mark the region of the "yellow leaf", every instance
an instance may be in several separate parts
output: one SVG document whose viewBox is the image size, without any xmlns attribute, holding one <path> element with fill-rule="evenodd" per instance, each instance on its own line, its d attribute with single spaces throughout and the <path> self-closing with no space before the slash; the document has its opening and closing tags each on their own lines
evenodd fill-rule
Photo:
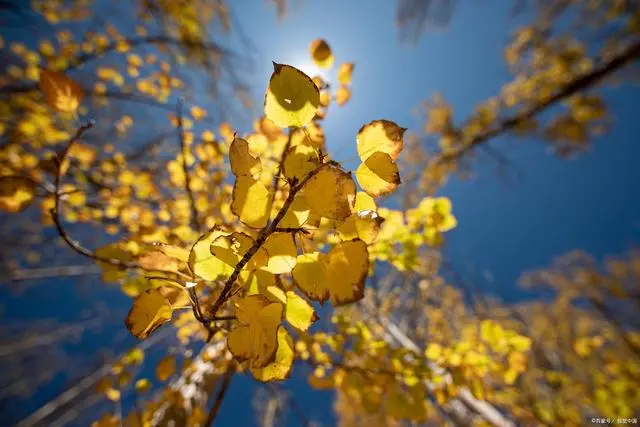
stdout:
<svg viewBox="0 0 640 427">
<path fill-rule="evenodd" d="M 397 165 L 392 159 L 389 154 L 378 151 L 367 158 L 358 168 L 355 173 L 358 181 L 366 193 L 374 197 L 378 197 L 393 192 L 401 182 Z"/>
<path fill-rule="evenodd" d="M 21 177 L 6 176 L 4 177 L 0 177 L 0 210 L 1 210 L 13 213 L 20 212 L 30 205 L 35 196 L 35 184 L 29 179 Z"/>
<path fill-rule="evenodd" d="M 263 183 L 249 176 L 238 176 L 235 183 L 232 198 L 231 211 L 239 218 L 241 222 L 250 227 L 257 228 L 261 228 L 265 226 L 270 216 L 272 200 L 272 196 Z"/>
<path fill-rule="evenodd" d="M 309 76 L 292 66 L 274 63 L 274 68 L 265 97 L 264 108 L 265 116 L 280 127 L 301 127 L 309 124 L 315 115 L 319 105 L 319 91 Z"/>
<path fill-rule="evenodd" d="M 272 362 L 277 348 L 277 330 L 282 320 L 283 306 L 280 302 L 272 303 L 265 297 L 259 294 L 246 297 L 236 302 L 236 315 L 239 325 L 229 333 L 227 340 L 229 351 L 240 361 L 249 360 L 251 368 L 261 368 Z"/>
<path fill-rule="evenodd" d="M 351 84 L 353 70 L 354 70 L 354 63 L 344 63 L 339 66 L 338 71 L 338 81 L 343 85 L 347 85 Z"/>
<path fill-rule="evenodd" d="M 352 212 L 357 213 L 363 211 L 368 211 L 377 212 L 377 206 L 374 199 L 369 195 L 365 192 L 359 191 L 356 195 L 356 199 L 354 207 Z"/>
<path fill-rule="evenodd" d="M 78 84 L 60 72 L 51 71 L 43 68 L 40 73 L 40 87 L 45 96 L 46 102 L 52 107 L 64 113 L 72 113 L 77 110 L 84 95 L 83 91 Z"/>
<path fill-rule="evenodd" d="M 253 157 L 249 150 L 249 145 L 246 140 L 239 138 L 235 138 L 232 143 L 229 149 L 229 155 L 232 172 L 237 176 L 245 175 L 257 179 L 260 175 L 262 171 L 262 165 L 260 159 Z"/>
<path fill-rule="evenodd" d="M 286 178 L 290 181 L 296 179 L 299 181 L 318 166 L 320 159 L 317 151 L 312 147 L 308 145 L 297 145 L 290 148 L 285 154 L 283 165 L 283 171 Z"/>
<path fill-rule="evenodd" d="M 176 367 L 176 361 L 175 356 L 169 355 L 159 361 L 157 365 L 155 370 L 156 376 L 160 382 L 164 382 L 165 381 L 174 374 Z"/>
<path fill-rule="evenodd" d="M 136 337 L 140 339 L 145 339 L 163 324 L 171 321 L 173 309 L 171 305 L 157 287 L 145 291 L 136 297 L 125 321 L 126 326 L 131 333 Z"/>
<path fill-rule="evenodd" d="M 149 380 L 145 378 L 141 378 L 143 379 L 138 379 L 135 384 L 135 390 L 140 393 L 146 392 L 147 391 L 151 388 L 151 384 Z"/>
<path fill-rule="evenodd" d="M 323 68 L 329 68 L 333 65 L 334 59 L 332 52 L 330 47 L 326 41 L 321 39 L 317 39 L 310 44 L 309 49 L 311 56 L 314 62 L 318 67 Z"/>
<path fill-rule="evenodd" d="M 264 270 L 274 274 L 290 273 L 296 264 L 297 250 L 292 235 L 289 233 L 272 233 L 266 240 L 263 246 L 267 253 L 269 258 L 267 264 L 263 269 Z"/>
<path fill-rule="evenodd" d="M 289 377 L 294 358 L 293 343 L 292 339 L 287 331 L 284 327 L 279 327 L 277 333 L 277 348 L 274 361 L 261 368 L 251 368 L 251 372 L 255 379 L 263 382 L 284 380 Z"/>
<path fill-rule="evenodd" d="M 308 145 L 319 150 L 324 149 L 325 139 L 324 129 L 316 122 L 311 122 L 306 127 L 293 129 L 291 135 L 291 147 L 294 147 L 298 145 Z"/>
<path fill-rule="evenodd" d="M 304 191 L 309 206 L 313 214 L 331 219 L 340 221 L 345 219 L 350 215 L 355 202 L 356 192 L 356 186 L 350 174 L 346 173 L 335 167 L 334 166 L 324 167 L 305 184 Z"/>
<path fill-rule="evenodd" d="M 532 342 L 531 338 L 519 335 L 516 335 L 509 340 L 511 346 L 516 350 L 522 352 L 526 352 L 531 348 Z"/>
<path fill-rule="evenodd" d="M 343 85 L 337 89 L 335 96 L 336 101 L 339 106 L 343 106 L 344 105 L 350 100 L 352 95 L 351 90 L 347 87 Z"/>
<path fill-rule="evenodd" d="M 300 330 L 305 331 L 317 320 L 317 316 L 312 306 L 304 299 L 291 290 L 286 293 L 286 304 L 285 317 L 288 323 Z"/>
<path fill-rule="evenodd" d="M 367 158 L 377 152 L 388 153 L 392 160 L 396 160 L 403 148 L 403 136 L 406 129 L 402 128 L 392 121 L 384 120 L 375 120 L 363 126 L 362 126 L 357 135 L 357 148 L 361 161 L 365 162 Z"/>
<path fill-rule="evenodd" d="M 326 286 L 328 275 L 327 255 L 319 252 L 313 252 L 297 256 L 296 266 L 292 272 L 293 277 L 297 286 L 309 299 L 323 303 L 328 299 L 328 294 Z"/>
<path fill-rule="evenodd" d="M 201 236 L 192 248 L 189 257 L 189 266 L 192 272 L 203 279 L 208 280 L 218 280 L 226 271 L 226 265 L 212 254 L 210 249 L 211 245 L 218 237 L 228 235 L 228 234 L 214 227 L 213 229 Z"/>
<path fill-rule="evenodd" d="M 360 300 L 364 294 L 364 286 L 369 268 L 369 256 L 366 244 L 360 240 L 353 240 L 336 244 L 331 250 L 328 255 L 328 275 L 327 286 L 330 299 L 334 306 L 340 306 Z"/>
</svg>

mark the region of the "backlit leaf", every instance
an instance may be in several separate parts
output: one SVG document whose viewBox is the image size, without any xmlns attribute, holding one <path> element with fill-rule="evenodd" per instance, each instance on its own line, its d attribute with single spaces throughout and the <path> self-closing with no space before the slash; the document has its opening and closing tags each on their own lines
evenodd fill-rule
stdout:
<svg viewBox="0 0 640 427">
<path fill-rule="evenodd" d="M 265 226 L 269 218 L 271 210 L 272 196 L 263 183 L 249 176 L 238 176 L 233 191 L 233 200 L 231 206 L 231 210 L 245 225 L 255 228 L 261 228 Z"/>
<path fill-rule="evenodd" d="M 158 328 L 171 320 L 173 311 L 172 306 L 158 288 L 152 288 L 146 290 L 136 297 L 125 321 L 127 329 L 136 337 L 140 339 L 145 339 Z"/>
<path fill-rule="evenodd" d="M 267 253 L 269 258 L 266 266 L 263 270 L 276 274 L 281 274 L 291 272 L 296 265 L 297 249 L 291 233 L 272 233 L 266 240 L 263 246 Z"/>
<path fill-rule="evenodd" d="M 392 121 L 384 120 L 374 120 L 360 128 L 357 137 L 357 148 L 360 158 L 363 162 L 370 156 L 377 152 L 388 153 L 392 160 L 396 160 L 403 148 L 403 136 L 406 129 L 402 128 Z"/>
<path fill-rule="evenodd" d="M 232 172 L 237 176 L 246 175 L 257 179 L 262 171 L 262 165 L 259 159 L 253 156 L 249 151 L 249 145 L 246 140 L 239 138 L 235 138 L 232 143 L 229 149 L 229 155 Z"/>
<path fill-rule="evenodd" d="M 286 178 L 290 181 L 294 179 L 300 180 L 318 166 L 320 159 L 317 151 L 312 147 L 308 145 L 297 145 L 290 148 L 285 154 L 283 166 L 283 171 Z"/>
<path fill-rule="evenodd" d="M 304 190 L 307 202 L 311 210 L 314 214 L 335 220 L 343 220 L 350 215 L 355 202 L 356 188 L 355 184 L 350 174 L 342 171 L 336 167 L 330 166 L 322 169 L 306 183 Z"/>
<path fill-rule="evenodd" d="M 239 325 L 229 333 L 227 340 L 229 351 L 240 361 L 249 360 L 251 368 L 261 368 L 272 362 L 277 348 L 277 330 L 282 320 L 283 312 L 283 305 L 278 302 L 273 303 L 261 295 L 251 295 L 236 302 L 236 315 Z"/>
<path fill-rule="evenodd" d="M 323 68 L 329 68 L 333 65 L 334 59 L 331 49 L 329 45 L 325 40 L 321 39 L 317 39 L 312 42 L 309 47 L 310 54 L 314 62 L 318 67 Z"/>
<path fill-rule="evenodd" d="M 264 108 L 265 116 L 279 126 L 284 127 L 294 126 L 299 127 L 307 125 L 315 115 L 319 105 L 319 90 L 310 78 L 301 71 L 291 66 L 274 63 L 274 68 L 265 97 Z"/>
<path fill-rule="evenodd" d="M 263 382 L 284 380 L 289 377 L 294 358 L 293 341 L 287 330 L 283 327 L 279 327 L 277 333 L 277 348 L 274 361 L 261 368 L 251 368 L 251 372 L 255 379 Z"/>
<path fill-rule="evenodd" d="M 355 174 L 359 184 L 361 185 L 365 192 L 373 197 L 378 197 L 393 192 L 401 182 L 397 165 L 392 159 L 389 154 L 379 151 L 366 158 L 366 160 L 358 167 Z"/>
<path fill-rule="evenodd" d="M 203 279 L 208 280 L 216 280 L 223 276 L 227 270 L 227 266 L 212 254 L 210 248 L 212 244 L 218 237 L 228 235 L 228 234 L 216 228 L 212 228 L 209 232 L 202 235 L 198 241 L 194 245 L 190 253 L 189 260 L 189 266 L 192 272 Z"/>
<path fill-rule="evenodd" d="M 347 85 L 351 84 L 353 70 L 354 70 L 354 63 L 344 63 L 339 66 L 338 71 L 338 81 L 343 85 Z"/>
</svg>

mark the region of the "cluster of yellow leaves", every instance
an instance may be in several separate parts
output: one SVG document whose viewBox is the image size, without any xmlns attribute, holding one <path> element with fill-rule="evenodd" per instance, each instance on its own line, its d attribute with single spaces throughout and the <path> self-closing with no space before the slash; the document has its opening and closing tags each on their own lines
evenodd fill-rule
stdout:
<svg viewBox="0 0 640 427">
<path fill-rule="evenodd" d="M 352 95 L 350 87 L 355 63 L 342 63 L 338 68 L 338 81 L 340 85 L 335 93 L 334 98 L 339 106 L 343 106 L 350 100 Z M 316 65 L 321 68 L 331 68 L 334 63 L 334 57 L 329 45 L 325 40 L 317 39 L 312 42 L 309 48 L 310 53 L 313 60 Z M 320 104 L 326 110 L 329 106 L 332 98 L 329 86 L 319 77 L 314 77 L 314 82 L 320 91 Z M 317 112 L 322 117 L 324 118 L 325 110 Z"/>
</svg>

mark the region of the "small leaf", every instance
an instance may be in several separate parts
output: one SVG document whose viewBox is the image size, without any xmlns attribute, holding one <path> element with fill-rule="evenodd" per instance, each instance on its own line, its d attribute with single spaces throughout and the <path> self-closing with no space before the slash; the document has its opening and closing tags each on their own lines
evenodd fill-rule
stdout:
<svg viewBox="0 0 640 427">
<path fill-rule="evenodd" d="M 354 70 L 354 63 L 344 63 L 339 66 L 338 71 L 338 81 L 343 85 L 347 85 L 351 84 L 353 70 Z"/>
<path fill-rule="evenodd" d="M 40 71 L 40 87 L 45 96 L 46 102 L 52 107 L 64 113 L 74 113 L 78 108 L 84 96 L 83 92 L 79 85 L 71 79 L 66 76 L 62 73 L 44 69 Z"/>
<path fill-rule="evenodd" d="M 329 45 L 325 40 L 321 39 L 317 39 L 312 42 L 309 47 L 310 54 L 314 62 L 318 67 L 323 68 L 329 68 L 333 65 L 334 59 L 331 49 Z"/>
<path fill-rule="evenodd" d="M 266 240 L 263 246 L 267 253 L 269 258 L 267 264 L 263 269 L 264 270 L 274 274 L 282 274 L 291 272 L 296 265 L 297 249 L 291 233 L 272 233 Z"/>
<path fill-rule="evenodd" d="M 284 154 L 283 170 L 285 177 L 290 181 L 294 179 L 300 180 L 317 167 L 320 161 L 318 153 L 314 148 L 308 145 L 297 145 L 291 148 Z"/>
<path fill-rule="evenodd" d="M 342 85 L 337 90 L 335 95 L 335 99 L 337 103 L 339 106 L 343 106 L 351 99 L 352 93 L 350 89 L 346 86 Z"/>
<path fill-rule="evenodd" d="M 172 306 L 162 294 L 158 288 L 152 288 L 145 291 L 136 297 L 125 321 L 127 329 L 136 337 L 140 339 L 145 339 L 158 328 L 171 320 L 173 311 Z"/>
<path fill-rule="evenodd" d="M 155 370 L 156 376 L 159 381 L 163 382 L 173 375 L 176 369 L 176 361 L 175 356 L 169 355 L 159 361 L 157 365 Z"/>
<path fill-rule="evenodd" d="M 210 249 L 212 244 L 218 237 L 227 235 L 229 234 L 216 228 L 212 228 L 209 232 L 202 235 L 194 245 L 189 256 L 189 266 L 192 272 L 203 279 L 208 280 L 216 280 L 223 276 L 227 270 L 227 266 L 212 254 Z"/>
<path fill-rule="evenodd" d="M 20 212 L 29 206 L 35 197 L 35 184 L 30 180 L 26 178 L 14 176 L 5 176 L 0 178 L 0 210 L 13 213 Z"/>
</svg>

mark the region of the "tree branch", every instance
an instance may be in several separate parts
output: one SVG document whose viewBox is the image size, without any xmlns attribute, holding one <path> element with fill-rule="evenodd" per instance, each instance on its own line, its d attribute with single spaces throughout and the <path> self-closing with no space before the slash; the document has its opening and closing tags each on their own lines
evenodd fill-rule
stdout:
<svg viewBox="0 0 640 427">
<path fill-rule="evenodd" d="M 200 227 L 196 203 L 194 195 L 190 185 L 191 183 L 189 171 L 187 163 L 187 145 L 185 139 L 183 120 L 183 104 L 182 100 L 179 100 L 177 106 L 177 119 L 179 136 L 180 146 L 182 157 L 182 167 L 185 178 L 185 189 L 190 201 L 191 213 L 191 225 L 194 230 L 199 231 Z"/>
<path fill-rule="evenodd" d="M 213 404 L 205 422 L 203 426 L 212 426 L 216 418 L 223 401 L 224 397 L 225 397 L 231 382 L 231 380 L 236 371 L 234 362 L 230 362 L 230 364 L 225 373 L 223 379 L 223 381 L 217 393 Z"/>
<path fill-rule="evenodd" d="M 640 56 L 640 41 L 634 43 L 621 53 L 591 72 L 580 77 L 565 85 L 551 97 L 510 118 L 504 120 L 483 133 L 473 138 L 470 142 L 459 148 L 435 157 L 431 162 L 437 165 L 457 160 L 475 148 L 498 136 L 515 128 L 521 123 L 527 122 L 553 105 L 581 91 L 596 85 L 615 72 L 637 60 Z"/>
</svg>

